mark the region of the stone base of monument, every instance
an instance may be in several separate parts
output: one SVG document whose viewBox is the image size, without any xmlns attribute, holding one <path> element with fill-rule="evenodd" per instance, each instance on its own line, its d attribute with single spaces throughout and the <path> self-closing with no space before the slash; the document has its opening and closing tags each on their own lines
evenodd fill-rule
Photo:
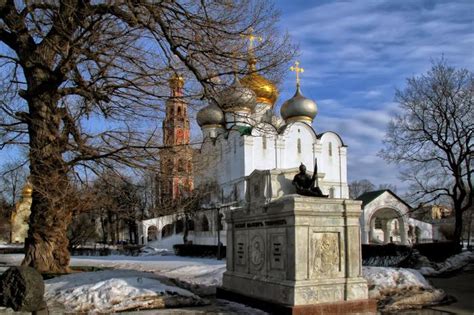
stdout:
<svg viewBox="0 0 474 315">
<path fill-rule="evenodd" d="M 300 315 L 349 314 L 376 314 L 377 304 L 376 299 L 368 299 L 345 301 L 307 305 L 285 305 L 255 298 L 245 295 L 226 290 L 222 288 L 217 288 L 216 295 L 217 299 L 223 299 L 243 304 L 260 309 L 271 314 L 288 315 Z"/>
<path fill-rule="evenodd" d="M 352 200 L 306 197 L 298 195 L 287 195 L 264 205 L 250 203 L 248 207 L 234 211 L 227 219 L 227 269 L 223 277 L 223 285 L 218 291 L 218 297 L 238 301 L 271 311 L 276 314 L 315 314 L 376 313 L 376 302 L 368 299 L 368 290 L 366 281 L 361 275 L 361 250 L 359 220 L 361 212 L 361 202 Z"/>
</svg>

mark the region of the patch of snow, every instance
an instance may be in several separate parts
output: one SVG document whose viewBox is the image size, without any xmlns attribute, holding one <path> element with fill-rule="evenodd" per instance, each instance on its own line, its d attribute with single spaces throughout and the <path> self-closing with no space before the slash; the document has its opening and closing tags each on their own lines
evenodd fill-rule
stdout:
<svg viewBox="0 0 474 315">
<path fill-rule="evenodd" d="M 0 249 L 3 248 L 24 248 L 24 244 L 18 244 L 4 243 L 0 243 Z"/>
<path fill-rule="evenodd" d="M 141 251 L 140 256 L 144 256 L 163 255 L 173 255 L 173 251 L 168 250 L 170 249 L 162 248 L 156 248 L 152 246 L 145 246 L 139 251 Z"/>
<path fill-rule="evenodd" d="M 369 297 L 374 298 L 378 300 L 378 306 L 379 310 L 392 312 L 404 309 L 415 308 L 420 308 L 424 306 L 436 304 L 443 300 L 446 296 L 444 291 L 433 288 L 419 271 L 412 269 L 399 268 L 377 267 L 363 267 L 363 276 L 367 279 L 369 290 Z"/>
<path fill-rule="evenodd" d="M 424 289 L 432 289 L 432 287 L 426 279 L 417 270 L 400 268 L 378 267 L 363 267 L 363 277 L 368 281 L 369 291 L 369 296 L 372 298 L 379 298 L 382 291 L 390 289 L 397 289 L 401 290 L 413 287 L 416 287 Z"/>
<path fill-rule="evenodd" d="M 436 276 L 444 273 L 449 272 L 455 271 L 460 269 L 467 265 L 470 261 L 474 261 L 474 252 L 467 251 L 456 255 L 452 256 L 445 261 L 440 263 L 431 263 L 432 267 L 423 267 L 419 269 L 420 273 L 426 276 Z"/>
<path fill-rule="evenodd" d="M 108 271 L 78 273 L 62 276 L 45 281 L 45 300 L 49 303 L 58 302 L 64 305 L 67 312 L 114 312 L 133 309 L 154 308 L 162 308 L 170 305 L 175 306 L 202 305 L 206 302 L 189 291 L 174 286 L 166 285 L 149 273 L 126 270 L 106 270 Z"/>
</svg>

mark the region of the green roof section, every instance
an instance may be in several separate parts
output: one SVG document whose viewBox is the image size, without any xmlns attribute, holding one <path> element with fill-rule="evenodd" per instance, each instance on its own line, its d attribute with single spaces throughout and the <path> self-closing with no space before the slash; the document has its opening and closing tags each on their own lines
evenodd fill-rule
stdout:
<svg viewBox="0 0 474 315">
<path fill-rule="evenodd" d="M 366 207 L 364 206 L 369 203 L 378 197 L 385 192 L 390 190 L 383 189 L 385 190 L 383 190 L 371 191 L 363 193 L 363 194 L 356 198 L 356 200 L 358 200 L 362 201 L 362 207 Z"/>
</svg>

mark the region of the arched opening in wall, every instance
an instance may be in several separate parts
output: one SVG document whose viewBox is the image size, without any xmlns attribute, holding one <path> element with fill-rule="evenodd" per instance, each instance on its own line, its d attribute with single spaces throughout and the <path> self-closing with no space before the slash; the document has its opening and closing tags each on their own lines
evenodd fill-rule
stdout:
<svg viewBox="0 0 474 315">
<path fill-rule="evenodd" d="M 302 149 L 301 151 L 302 148 L 301 147 L 301 140 L 299 137 L 297 140 L 297 152 L 300 153 L 301 153 Z"/>
<path fill-rule="evenodd" d="M 176 221 L 176 232 L 174 233 L 178 234 L 183 232 L 184 230 L 184 223 L 183 219 L 180 219 Z"/>
<path fill-rule="evenodd" d="M 206 215 L 203 215 L 202 219 L 201 220 L 201 231 L 209 231 L 209 222 Z"/>
<path fill-rule="evenodd" d="M 158 239 L 158 230 L 156 226 L 149 226 L 147 230 L 147 239 L 149 242 L 154 241 Z"/>
<path fill-rule="evenodd" d="M 369 233 L 369 243 L 381 244 L 396 243 L 407 244 L 408 236 L 409 238 L 408 232 L 405 228 L 405 223 L 403 215 L 397 210 L 393 208 L 382 208 L 375 211 L 371 217 L 369 223 L 370 230 Z"/>
<path fill-rule="evenodd" d="M 168 224 L 164 226 L 162 230 L 162 238 L 165 238 L 173 235 L 174 229 L 174 225 L 172 224 Z"/>
</svg>

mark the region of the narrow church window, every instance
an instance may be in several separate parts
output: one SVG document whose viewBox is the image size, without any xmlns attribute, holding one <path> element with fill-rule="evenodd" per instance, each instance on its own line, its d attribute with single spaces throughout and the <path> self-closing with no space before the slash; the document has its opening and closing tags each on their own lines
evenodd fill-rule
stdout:
<svg viewBox="0 0 474 315">
<path fill-rule="evenodd" d="M 262 146 L 263 144 L 263 149 L 266 150 L 267 146 L 267 139 L 265 135 L 264 134 L 262 141 L 263 141 Z"/>
<path fill-rule="evenodd" d="M 209 231 L 209 222 L 206 216 L 204 215 L 203 215 L 201 223 L 201 231 Z"/>
<path fill-rule="evenodd" d="M 180 116 L 181 114 L 181 107 L 179 106 L 177 110 L 177 115 Z"/>
<path fill-rule="evenodd" d="M 297 140 L 297 152 L 300 153 L 301 153 L 301 140 L 299 137 Z"/>
<path fill-rule="evenodd" d="M 332 144 L 330 141 L 328 150 L 329 152 L 329 156 L 332 156 Z"/>
</svg>

